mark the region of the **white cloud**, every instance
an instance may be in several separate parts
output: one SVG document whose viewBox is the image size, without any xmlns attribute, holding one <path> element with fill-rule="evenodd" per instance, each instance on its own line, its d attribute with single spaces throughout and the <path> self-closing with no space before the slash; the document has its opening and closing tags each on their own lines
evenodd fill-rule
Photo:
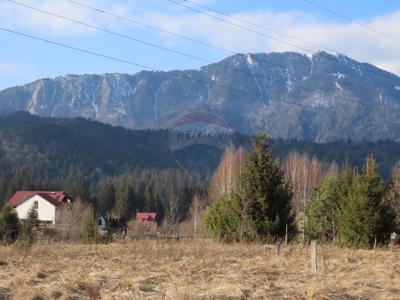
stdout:
<svg viewBox="0 0 400 300">
<path fill-rule="evenodd" d="M 91 33 L 95 31 L 87 27 L 40 12 L 3 0 L 0 4 L 0 24 L 14 28 L 20 28 L 32 30 L 37 32 L 46 33 L 59 37 L 79 36 Z M 15 0 L 18 2 L 72 19 L 78 20 L 96 26 L 106 25 L 114 27 L 119 23 L 115 18 L 97 13 L 89 9 L 68 2 L 63 0 L 37 0 L 23 1 Z M 94 7 L 104 8 L 109 12 L 121 15 L 126 15 L 128 11 L 128 7 L 121 3 L 116 3 L 114 1 L 85 0 L 81 2 Z M 133 5 L 132 0 L 130 5 Z"/>
<path fill-rule="evenodd" d="M 8 62 L 0 61 L 0 74 L 5 77 L 12 77 L 17 78 L 24 77 L 28 75 L 33 75 L 34 71 L 32 67 L 15 62 Z"/>
<path fill-rule="evenodd" d="M 308 52 L 303 49 L 308 49 L 312 52 L 319 50 L 326 50 L 316 44 L 377 65 L 400 75 L 400 41 L 385 37 L 355 23 L 339 23 L 325 22 L 308 14 L 300 12 L 291 12 L 278 14 L 263 10 L 237 13 L 235 17 L 246 20 L 297 38 L 311 42 L 315 45 L 304 43 L 255 27 L 254 30 L 263 32 L 273 38 L 287 41 L 286 44 L 244 30 L 208 17 L 177 8 L 170 10 L 171 7 L 160 0 L 147 0 L 144 5 L 142 1 L 130 0 L 77 0 L 89 5 L 102 8 L 113 13 L 129 17 L 167 30 L 185 35 L 239 52 L 256 52 L 287 51 Z M 66 21 L 24 8 L 18 6 L 2 0 L 0 6 L 0 24 L 13 28 L 29 29 L 35 32 L 46 33 L 59 37 L 82 36 L 96 32 L 83 26 Z M 94 25 L 118 31 L 132 26 L 132 24 L 87 9 L 70 3 L 64 0 L 16 0 L 18 1 Z M 369 21 L 366 25 L 400 38 L 398 31 L 400 27 L 400 12 L 395 12 L 389 15 L 379 16 Z M 160 34 L 168 45 L 178 47 L 182 41 L 165 34 Z M 214 0 L 193 0 L 201 4 L 206 4 Z M 297 44 L 303 50 L 287 44 Z M 239 23 L 236 19 L 231 21 Z"/>
<path fill-rule="evenodd" d="M 330 23 L 317 20 L 307 14 L 295 12 L 276 14 L 266 11 L 255 11 L 257 12 L 240 13 L 233 16 L 239 18 L 312 43 L 308 44 L 255 27 L 253 29 L 279 40 L 285 40 L 287 44 L 258 35 L 208 17 L 203 15 L 184 14 L 180 15 L 150 14 L 146 16 L 147 21 L 169 30 L 174 31 L 239 52 L 293 51 L 307 53 L 307 49 L 312 51 L 325 50 L 323 47 L 351 56 L 358 60 L 369 62 L 390 71 L 400 74 L 400 41 L 380 35 L 356 23 Z M 391 14 L 377 17 L 365 25 L 400 38 L 398 31 L 400 27 L 400 11 Z M 252 26 L 243 24 L 246 28 Z M 239 23 L 236 19 L 231 21 Z M 288 43 L 299 46 L 288 45 Z"/>
</svg>

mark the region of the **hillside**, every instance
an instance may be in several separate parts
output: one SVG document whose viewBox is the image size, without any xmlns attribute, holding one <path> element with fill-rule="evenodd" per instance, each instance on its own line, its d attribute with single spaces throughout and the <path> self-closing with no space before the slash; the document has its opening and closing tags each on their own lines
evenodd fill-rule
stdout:
<svg viewBox="0 0 400 300">
<path fill-rule="evenodd" d="M 40 116 L 63 117 L 82 117 L 132 129 L 164 129 L 169 127 L 173 121 L 184 113 L 201 110 L 218 114 L 233 130 L 247 134 L 253 134 L 264 129 L 272 138 L 295 139 L 323 142 L 346 139 L 375 141 L 381 139 L 390 139 L 400 141 L 400 78 L 369 64 L 357 62 L 343 55 L 332 55 L 325 52 L 319 52 L 310 57 L 302 54 L 289 52 L 285 53 L 236 54 L 218 63 L 193 70 L 166 72 L 141 72 L 136 74 L 70 75 L 49 79 L 42 79 L 26 85 L 7 89 L 0 92 L 0 112 L 26 111 Z M 235 89 L 228 89 L 223 86 L 231 86 Z"/>
<path fill-rule="evenodd" d="M 51 118 L 39 117 L 21 112 L 0 116 L 0 169 L 5 176 L 13 173 L 17 168 L 27 168 L 33 173 L 43 177 L 62 177 L 70 171 L 71 167 L 76 167 L 84 174 L 92 178 L 98 178 L 104 175 L 109 176 L 118 175 L 134 168 L 179 169 L 183 164 L 189 172 L 199 172 L 204 175 L 211 174 L 218 163 L 222 153 L 221 149 L 199 145 L 185 148 L 172 154 L 168 142 L 168 130 L 145 130 L 139 131 L 116 127 L 81 118 Z M 366 154 L 373 154 L 377 159 L 381 173 L 387 177 L 396 161 L 400 160 L 400 144 L 392 141 L 364 142 L 353 142 L 349 140 L 344 140 L 321 144 L 304 141 L 272 139 L 270 143 L 273 151 L 279 158 L 284 159 L 289 152 L 296 151 L 303 153 L 308 153 L 327 163 L 334 161 L 340 164 L 347 159 L 353 164 L 361 167 Z M 232 139 L 234 144 L 247 146 L 249 142 L 249 136 L 235 134 Z M 176 159 L 182 164 L 177 164 Z"/>
</svg>

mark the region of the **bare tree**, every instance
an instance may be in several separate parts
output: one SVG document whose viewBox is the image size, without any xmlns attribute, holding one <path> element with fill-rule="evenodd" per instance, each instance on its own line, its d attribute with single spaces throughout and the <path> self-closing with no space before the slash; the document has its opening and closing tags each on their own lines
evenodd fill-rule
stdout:
<svg viewBox="0 0 400 300">
<path fill-rule="evenodd" d="M 83 231 L 83 228 L 85 223 L 85 219 L 87 215 L 90 208 L 89 205 L 84 203 L 78 198 L 72 204 L 63 206 L 61 209 L 59 216 L 60 226 L 62 228 L 61 237 L 62 239 L 67 241 L 70 240 L 79 240 Z"/>
<path fill-rule="evenodd" d="M 245 150 L 241 147 L 237 149 L 233 147 L 228 147 L 223 155 L 219 165 L 215 171 L 212 177 L 210 182 L 209 195 L 212 201 L 216 200 L 219 197 L 224 194 L 227 194 L 229 198 L 233 192 L 240 181 L 239 179 L 245 162 L 246 156 Z"/>
<path fill-rule="evenodd" d="M 176 227 L 180 220 L 180 215 L 179 206 L 180 208 L 179 200 L 179 196 L 175 195 L 176 194 L 171 191 L 169 191 L 163 200 L 165 219 L 167 227 L 172 231 L 175 231 Z"/>
<path fill-rule="evenodd" d="M 293 193 L 293 208 L 296 212 L 300 211 L 304 211 L 306 204 L 310 197 L 313 190 L 321 181 L 323 177 L 323 170 L 322 165 L 318 159 L 314 157 L 312 158 L 307 154 L 300 154 L 296 152 L 291 152 L 282 164 L 285 171 L 285 180 L 292 185 Z"/>
<path fill-rule="evenodd" d="M 397 223 L 400 224 L 400 161 L 398 162 L 397 162 L 392 172 L 391 178 L 390 180 L 389 187 L 385 196 L 385 199 L 393 209 L 395 211 Z"/>
</svg>

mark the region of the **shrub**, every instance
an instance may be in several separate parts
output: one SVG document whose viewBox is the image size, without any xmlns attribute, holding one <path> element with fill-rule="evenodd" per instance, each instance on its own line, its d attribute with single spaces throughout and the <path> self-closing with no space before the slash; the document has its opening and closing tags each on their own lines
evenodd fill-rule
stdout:
<svg viewBox="0 0 400 300">
<path fill-rule="evenodd" d="M 10 243 L 14 242 L 17 238 L 19 233 L 19 220 L 17 215 L 10 206 L 6 205 L 5 205 L 0 212 L 0 243 Z"/>
<path fill-rule="evenodd" d="M 26 248 L 32 245 L 34 241 L 35 235 L 34 230 L 39 227 L 39 222 L 37 212 L 32 206 L 28 212 L 27 218 L 21 222 L 20 231 L 18 238 L 18 245 L 21 247 Z"/>
<path fill-rule="evenodd" d="M 235 202 L 230 202 L 226 194 L 218 198 L 211 207 L 207 209 L 205 216 L 205 224 L 206 230 L 214 237 L 221 241 L 226 242 L 232 242 L 240 240 L 240 219 L 241 217 L 239 213 L 234 207 Z"/>
<path fill-rule="evenodd" d="M 90 206 L 86 211 L 85 221 L 82 234 L 82 239 L 86 242 L 90 243 L 91 242 L 98 242 L 97 224 L 93 210 Z"/>
</svg>

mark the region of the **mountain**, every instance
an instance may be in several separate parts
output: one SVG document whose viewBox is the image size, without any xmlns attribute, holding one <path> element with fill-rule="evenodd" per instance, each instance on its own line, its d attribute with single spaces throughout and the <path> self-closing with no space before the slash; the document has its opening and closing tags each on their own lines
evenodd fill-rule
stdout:
<svg viewBox="0 0 400 300">
<path fill-rule="evenodd" d="M 311 56 L 288 52 L 282 53 L 238 54 L 227 58 L 220 62 L 194 70 L 163 72 L 144 71 L 136 74 L 70 75 L 49 79 L 42 79 L 26 85 L 6 89 L 0 92 L 0 112 L 26 111 L 40 116 L 63 117 L 82 117 L 132 129 L 153 129 L 168 128 L 178 118 L 188 112 L 201 111 L 211 112 L 221 117 L 235 131 L 250 135 L 264 129 L 271 138 L 298 139 L 320 142 L 325 142 L 341 139 L 366 140 L 392 139 L 400 142 L 400 77 L 366 63 L 361 63 L 343 55 L 334 55 L 319 51 Z"/>
</svg>

